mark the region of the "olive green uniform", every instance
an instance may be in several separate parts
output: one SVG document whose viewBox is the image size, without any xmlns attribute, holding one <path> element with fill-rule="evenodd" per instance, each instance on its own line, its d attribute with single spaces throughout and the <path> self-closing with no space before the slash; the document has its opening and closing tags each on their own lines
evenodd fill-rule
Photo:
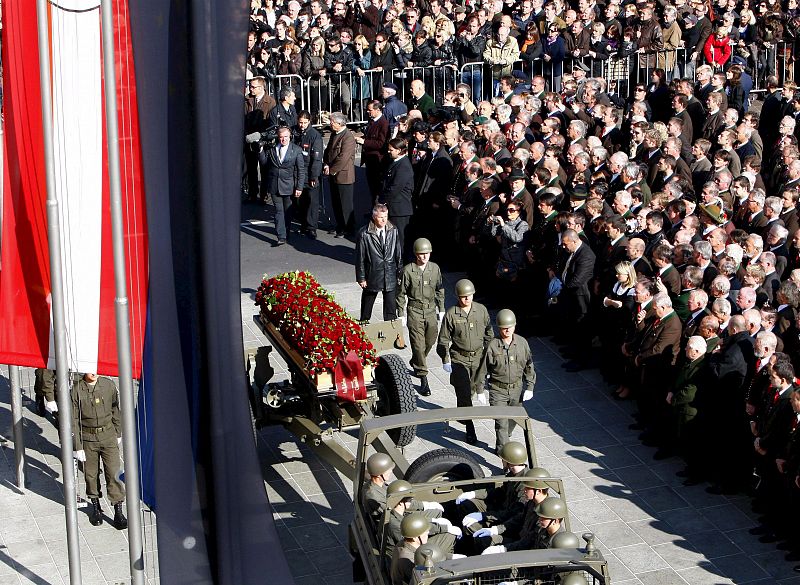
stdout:
<svg viewBox="0 0 800 585">
<path fill-rule="evenodd" d="M 455 535 L 449 533 L 444 526 L 432 521 L 428 532 L 429 536 L 428 543 L 435 545 L 445 554 L 449 556 L 453 554 L 456 539 Z M 387 528 L 387 534 L 386 543 L 388 551 L 392 551 L 396 546 L 404 541 L 401 530 L 401 523 L 404 517 L 393 509 L 390 513 Z M 432 520 L 441 517 L 441 512 L 437 510 L 430 510 L 416 513 L 421 513 Z M 406 514 L 409 514 L 415 511 L 409 509 Z"/>
<path fill-rule="evenodd" d="M 82 379 L 74 384 L 71 392 L 75 451 L 85 451 L 86 458 L 84 469 L 87 498 L 94 499 L 102 497 L 99 483 L 100 459 L 102 459 L 109 499 L 113 506 L 124 501 L 125 495 L 124 486 L 116 479 L 120 470 L 120 454 L 117 440 L 121 435 L 121 421 L 117 388 L 109 378 L 99 377 L 93 385 Z"/>
<path fill-rule="evenodd" d="M 458 505 L 458 513 L 462 518 L 468 514 L 478 511 L 483 513 L 484 519 L 479 523 L 474 523 L 464 529 L 465 534 L 472 534 L 481 528 L 501 525 L 510 519 L 523 512 L 527 499 L 524 490 L 524 482 L 505 482 L 498 487 L 489 490 L 485 489 L 477 490 L 475 498 L 467 500 Z M 523 477 L 529 468 L 525 465 L 518 473 L 506 472 L 507 477 Z"/>
<path fill-rule="evenodd" d="M 439 334 L 437 352 L 444 362 L 453 364 L 450 382 L 455 390 L 458 407 L 472 406 L 472 394 L 484 391 L 482 363 L 483 354 L 486 346 L 493 338 L 493 331 L 488 312 L 485 306 L 476 302 L 472 302 L 469 312 L 459 306 L 450 307 L 446 312 Z"/>
<path fill-rule="evenodd" d="M 56 374 L 54 370 L 43 368 L 36 368 L 34 373 L 35 375 L 34 391 L 36 397 L 43 397 L 45 402 L 55 402 L 56 400 L 55 392 L 56 380 Z"/>
<path fill-rule="evenodd" d="M 377 530 L 382 524 L 387 504 L 387 485 L 381 486 L 369 480 L 362 493 L 363 501 L 364 506 L 369 516 L 373 521 Z M 431 519 L 437 518 L 441 517 L 441 510 L 424 510 L 424 503 L 413 500 L 409 508 L 409 512 L 419 512 Z M 401 541 L 400 526 L 398 520 L 397 527 L 399 538 Z"/>
<path fill-rule="evenodd" d="M 415 563 L 414 559 L 417 547 L 405 541 L 395 547 L 393 553 L 390 567 L 391 585 L 408 585 L 413 575 L 413 571 L 415 567 Z"/>
<path fill-rule="evenodd" d="M 523 391 L 523 379 L 528 389 L 533 390 L 536 380 L 531 351 L 527 341 L 521 336 L 513 334 L 511 342 L 507 344 L 498 337 L 489 341 L 483 360 L 482 370 L 487 373 L 489 388 L 489 403 L 493 406 L 514 406 L 519 404 Z M 495 421 L 496 441 L 496 447 L 498 451 L 508 442 L 516 423 L 508 419 L 499 419 Z"/>
<path fill-rule="evenodd" d="M 407 324 L 412 354 L 411 365 L 416 376 L 423 377 L 428 374 L 426 357 L 436 343 L 438 331 L 437 313 L 443 313 L 445 309 L 445 296 L 441 271 L 438 265 L 429 261 L 424 268 L 413 262 L 404 267 L 396 299 L 398 316 L 402 315 L 407 300 Z"/>
</svg>

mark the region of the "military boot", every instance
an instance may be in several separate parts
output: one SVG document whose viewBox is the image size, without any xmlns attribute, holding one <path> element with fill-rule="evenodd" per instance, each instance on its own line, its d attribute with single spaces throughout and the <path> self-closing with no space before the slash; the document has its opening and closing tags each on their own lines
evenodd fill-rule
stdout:
<svg viewBox="0 0 800 585">
<path fill-rule="evenodd" d="M 123 503 L 118 503 L 114 505 L 115 512 L 113 521 L 114 527 L 118 530 L 123 530 L 128 527 L 128 523 L 126 518 L 123 512 Z"/>
<path fill-rule="evenodd" d="M 88 512 L 90 523 L 94 526 L 98 526 L 102 525 L 103 521 L 102 510 L 100 504 L 99 499 L 95 498 L 91 498 L 90 501 Z"/>
<path fill-rule="evenodd" d="M 418 391 L 420 395 L 426 397 L 431 395 L 431 390 L 428 383 L 426 376 L 420 376 L 420 387 Z"/>
<path fill-rule="evenodd" d="M 466 434 L 465 439 L 467 443 L 471 445 L 475 445 L 479 442 L 475 431 L 474 422 L 470 420 L 471 421 L 466 421 Z"/>
</svg>

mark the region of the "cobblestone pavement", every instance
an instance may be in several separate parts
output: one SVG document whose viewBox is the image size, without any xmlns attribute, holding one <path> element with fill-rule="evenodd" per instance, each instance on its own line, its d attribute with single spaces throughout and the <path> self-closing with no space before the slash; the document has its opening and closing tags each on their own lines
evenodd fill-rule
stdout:
<svg viewBox="0 0 800 585">
<path fill-rule="evenodd" d="M 800 579 L 773 545 L 763 545 L 747 531 L 757 524 L 747 497 L 708 495 L 704 486 L 684 487 L 674 473 L 683 466 L 676 458 L 657 463 L 652 458 L 655 449 L 640 445 L 635 431 L 629 430 L 633 404 L 613 401 L 597 370 L 567 374 L 560 366 L 562 358 L 548 339 L 530 338 L 538 379 L 534 399 L 525 405 L 534 422 L 539 463 L 564 481 L 574 532 L 594 531 L 603 554 L 608 558 L 613 584 L 635 585 L 759 583 L 800 583 Z M 351 583 L 351 565 L 347 547 L 347 526 L 351 516 L 352 483 L 279 426 L 260 430 L 258 445 L 271 505 L 285 552 L 298 585 Z M 460 428 L 451 432 L 441 429 L 417 439 L 406 449 L 409 461 L 430 448 L 456 446 L 472 450 L 488 467 L 498 467 L 499 459 L 487 451 L 494 446 L 493 430 L 486 426 L 477 430 L 481 443 L 475 448 L 463 443 Z M 418 401 L 419 408 L 453 407 L 456 401 L 437 356 L 430 355 L 432 396 Z M 359 293 L 354 282 L 339 284 L 324 283 L 351 314 L 358 311 Z M 256 310 L 248 295 L 242 295 L 246 345 L 255 346 L 265 341 L 251 319 Z M 275 381 L 287 378 L 286 366 L 275 357 Z M 448 274 L 448 295 L 460 274 Z M 343 444 L 352 447 L 355 443 L 355 435 L 342 437 Z M 411 352 L 404 350 L 403 357 L 408 360 Z M 382 314 L 377 305 L 373 315 Z"/>
</svg>

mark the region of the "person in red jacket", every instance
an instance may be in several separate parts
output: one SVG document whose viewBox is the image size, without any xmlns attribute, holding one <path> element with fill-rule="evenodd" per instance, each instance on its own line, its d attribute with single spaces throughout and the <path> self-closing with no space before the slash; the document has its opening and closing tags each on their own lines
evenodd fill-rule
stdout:
<svg viewBox="0 0 800 585">
<path fill-rule="evenodd" d="M 727 27 L 719 27 L 714 35 L 709 36 L 705 44 L 704 53 L 707 63 L 714 67 L 722 67 L 728 60 L 731 56 L 731 48 L 729 40 Z"/>
</svg>

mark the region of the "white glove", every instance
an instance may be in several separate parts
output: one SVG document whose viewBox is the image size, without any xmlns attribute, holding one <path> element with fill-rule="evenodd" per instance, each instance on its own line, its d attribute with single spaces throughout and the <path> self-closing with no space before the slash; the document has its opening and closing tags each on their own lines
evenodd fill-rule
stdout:
<svg viewBox="0 0 800 585">
<path fill-rule="evenodd" d="M 435 510 L 442 511 L 443 513 L 444 510 L 442 505 L 436 502 L 423 502 L 423 510 Z"/>
<path fill-rule="evenodd" d="M 407 317 L 405 314 L 400 316 L 400 319 L 402 327 L 406 328 L 407 326 Z"/>
<path fill-rule="evenodd" d="M 503 553 L 506 552 L 506 547 L 502 545 L 493 545 L 484 550 L 481 554 L 483 555 Z"/>
<path fill-rule="evenodd" d="M 533 395 L 533 390 L 529 389 L 526 389 L 523 394 L 523 395 L 522 399 L 524 403 L 532 399 Z"/>
<path fill-rule="evenodd" d="M 455 560 L 456 559 L 460 559 L 467 558 L 466 555 L 455 553 L 453 553 L 451 558 Z"/>
<path fill-rule="evenodd" d="M 432 521 L 430 522 L 443 526 L 448 526 L 446 527 L 452 526 L 452 525 L 451 521 L 445 518 L 434 518 L 430 520 Z"/>
<path fill-rule="evenodd" d="M 483 406 L 487 406 L 488 404 L 488 393 L 486 392 L 476 393 L 476 399 L 478 404 Z"/>
<path fill-rule="evenodd" d="M 50 401 L 45 403 L 45 409 L 47 412 L 52 414 L 58 412 L 58 407 L 57 402 L 53 401 Z"/>
<path fill-rule="evenodd" d="M 477 494 L 473 491 L 468 491 L 470 492 L 465 492 L 458 496 L 456 500 L 455 501 L 457 505 L 462 503 L 467 500 L 471 500 L 475 498 Z"/>
<path fill-rule="evenodd" d="M 122 443 L 122 439 L 120 436 L 118 439 L 117 437 L 117 441 L 118 447 L 121 447 Z"/>
<path fill-rule="evenodd" d="M 443 313 L 445 312 L 437 312 L 437 319 L 440 326 L 442 322 L 445 314 Z"/>
<path fill-rule="evenodd" d="M 245 139 L 248 144 L 251 144 L 257 142 L 261 139 L 261 133 L 257 132 L 253 132 L 245 136 Z"/>
<path fill-rule="evenodd" d="M 450 525 L 447 529 L 448 533 L 453 535 L 458 539 L 462 538 L 463 534 L 461 529 L 458 527 Z"/>
<path fill-rule="evenodd" d="M 85 462 L 86 460 L 86 455 L 84 450 L 78 450 L 80 451 L 75 451 L 73 454 L 73 458 L 81 462 Z"/>
<path fill-rule="evenodd" d="M 444 363 L 443 366 L 444 373 L 445 372 L 449 374 L 452 374 L 453 369 L 452 368 L 452 364 L 450 363 Z"/>
<path fill-rule="evenodd" d="M 475 538 L 485 537 L 489 537 L 494 535 L 498 535 L 498 530 L 496 526 L 492 526 L 494 527 L 482 528 L 474 533 L 473 536 Z"/>
<path fill-rule="evenodd" d="M 462 526 L 467 527 L 471 526 L 472 524 L 479 523 L 483 518 L 483 512 L 475 512 L 470 514 L 466 515 L 462 521 Z"/>
</svg>

